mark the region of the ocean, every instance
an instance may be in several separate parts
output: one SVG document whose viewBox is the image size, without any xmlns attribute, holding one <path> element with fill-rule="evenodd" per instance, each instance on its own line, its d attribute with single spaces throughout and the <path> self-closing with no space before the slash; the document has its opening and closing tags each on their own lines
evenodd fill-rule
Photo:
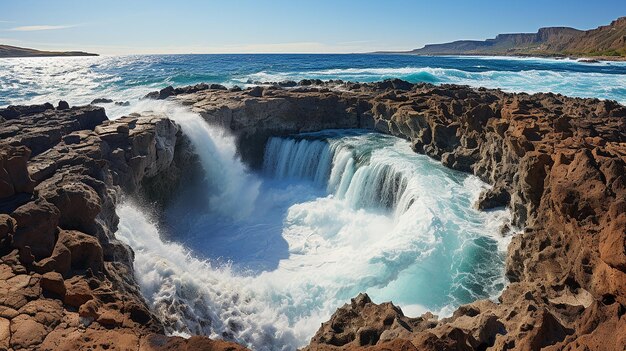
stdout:
<svg viewBox="0 0 626 351">
<path fill-rule="evenodd" d="M 335 79 L 370 82 L 390 78 L 398 78 L 413 82 L 424 82 L 436 84 L 450 83 L 501 89 L 513 92 L 554 92 L 571 96 L 613 99 L 626 104 L 626 62 L 583 63 L 567 59 L 480 57 L 426 57 L 402 55 L 374 55 L 242 54 L 238 55 L 159 55 L 0 59 L 0 107 L 12 104 L 49 102 L 64 99 L 72 105 L 85 104 L 102 97 L 121 100 L 135 100 L 149 92 L 169 85 L 180 86 L 203 82 L 243 86 L 266 81 L 297 80 L 306 78 Z"/>
</svg>

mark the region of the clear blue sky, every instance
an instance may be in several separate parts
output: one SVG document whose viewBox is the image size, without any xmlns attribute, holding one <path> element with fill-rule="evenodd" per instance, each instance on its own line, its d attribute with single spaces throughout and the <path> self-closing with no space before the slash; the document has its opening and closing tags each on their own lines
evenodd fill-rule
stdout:
<svg viewBox="0 0 626 351">
<path fill-rule="evenodd" d="M 463 39 L 484 39 L 506 32 L 531 32 L 543 26 L 570 26 L 582 29 L 588 29 L 603 25 L 620 16 L 626 16 L 626 0 L 620 0 L 528 0 L 524 1 L 506 0 L 433 0 L 429 1 L 385 0 L 378 1 L 336 0 L 299 1 L 295 0 L 258 1 L 246 0 L 203 1 L 199 0 L 114 0 L 105 1 L 77 0 L 0 0 L 0 43 L 44 49 L 67 50 L 86 50 L 106 54 L 147 53 L 297 52 L 358 52 L 380 50 L 409 50 L 426 44 Z"/>
</svg>

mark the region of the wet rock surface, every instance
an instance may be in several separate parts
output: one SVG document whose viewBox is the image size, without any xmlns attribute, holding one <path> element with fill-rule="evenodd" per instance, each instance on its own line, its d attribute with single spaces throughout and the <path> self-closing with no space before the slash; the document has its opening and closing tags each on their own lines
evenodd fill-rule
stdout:
<svg viewBox="0 0 626 351">
<path fill-rule="evenodd" d="M 227 127 L 237 135 L 241 157 L 254 167 L 260 165 L 264 144 L 269 136 L 336 128 L 369 128 L 410 140 L 415 151 L 429 155 L 451 168 L 475 174 L 494 187 L 480 196 L 477 206 L 483 210 L 506 205 L 512 209 L 515 225 L 525 229 L 509 245 L 506 270 L 510 283 L 497 302 L 479 301 L 459 308 L 451 318 L 439 319 L 429 315 L 414 319 L 404 317 L 400 310 L 388 304 L 375 305 L 362 296 L 338 311 L 312 338 L 308 350 L 338 350 L 371 347 L 375 349 L 463 350 L 482 349 L 505 350 L 623 350 L 626 343 L 626 129 L 626 108 L 613 101 L 564 97 L 557 94 L 513 94 L 495 90 L 448 85 L 412 84 L 398 80 L 367 84 L 305 80 L 296 85 L 273 83 L 245 89 L 190 89 L 168 90 L 168 97 L 201 114 L 207 121 Z M 383 316 L 388 314 L 391 324 L 387 325 Z"/>
<path fill-rule="evenodd" d="M 95 106 L 72 107 L 62 102 L 56 110 L 51 104 L 0 109 L 0 350 L 165 350 L 169 349 L 238 350 L 244 348 L 231 343 L 210 340 L 204 337 L 187 339 L 165 337 L 161 323 L 150 312 L 133 277 L 133 251 L 114 237 L 118 221 L 114 207 L 123 194 L 143 193 L 143 182 L 157 182 L 161 176 L 176 183 L 181 172 L 173 173 L 184 150 L 177 150 L 185 140 L 176 124 L 165 117 L 132 115 L 109 122 L 103 109 Z"/>
</svg>

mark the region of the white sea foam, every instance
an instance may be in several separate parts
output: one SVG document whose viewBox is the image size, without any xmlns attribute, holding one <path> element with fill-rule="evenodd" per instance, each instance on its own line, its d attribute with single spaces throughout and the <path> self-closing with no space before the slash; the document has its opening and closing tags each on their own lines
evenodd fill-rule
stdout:
<svg viewBox="0 0 626 351">
<path fill-rule="evenodd" d="M 339 79 L 347 81 L 362 81 L 369 82 L 392 78 L 399 78 L 414 82 L 425 82 L 439 84 L 445 83 L 467 85 L 476 87 L 499 88 L 508 92 L 525 92 L 529 93 L 550 92 L 555 92 L 578 97 L 593 97 L 615 99 L 622 103 L 626 103 L 625 97 L 626 75 L 558 70 L 535 70 L 507 71 L 493 70 L 474 72 L 450 68 L 428 67 L 405 67 L 401 68 L 352 68 L 289 72 L 273 72 L 263 71 L 235 79 L 241 83 L 268 82 L 289 80 L 316 79 Z"/>
<path fill-rule="evenodd" d="M 193 213 L 194 209 L 176 206 L 168 211 L 169 228 L 160 229 L 149 220 L 141 209 L 129 202 L 119 206 L 120 228 L 117 235 L 134 248 L 136 276 L 145 296 L 170 333 L 186 335 L 201 334 L 240 341 L 256 350 L 291 350 L 306 344 L 316 330 L 337 308 L 360 292 L 366 291 L 378 302 L 393 300 L 413 316 L 427 310 L 447 314 L 460 303 L 497 294 L 504 285 L 503 256 L 495 239 L 497 227 L 508 220 L 508 211 L 477 212 L 471 203 L 483 186 L 478 180 L 446 169 L 424 156 L 413 153 L 407 142 L 391 137 L 368 133 L 334 131 L 324 134 L 311 134 L 295 139 L 272 139 L 266 148 L 265 177 L 252 176 L 232 157 L 203 158 L 203 165 L 211 175 L 211 168 L 233 168 L 225 174 L 241 174 L 225 180 L 234 184 L 207 189 L 208 194 L 236 203 L 241 193 L 230 189 L 248 189 L 251 182 L 260 195 L 250 198 L 253 210 L 246 217 L 230 216 L 216 209 L 208 213 Z M 185 127 L 199 132 L 192 140 L 197 148 L 212 144 L 224 144 L 217 149 L 232 150 L 233 140 L 204 129 L 190 113 L 174 110 L 174 118 Z M 207 150 L 220 153 L 211 145 Z"/>
<path fill-rule="evenodd" d="M 348 81 L 364 81 L 368 82 L 391 78 L 399 78 L 414 82 L 445 83 L 467 85 L 476 87 L 499 88 L 505 91 L 534 93 L 545 92 L 556 92 L 572 96 L 583 97 L 594 97 L 616 99 L 622 103 L 626 102 L 623 97 L 625 93 L 626 75 L 585 72 L 557 71 L 545 70 L 503 71 L 492 70 L 477 72 L 472 72 L 449 68 L 427 67 L 405 67 L 401 68 L 360 68 L 332 69 L 312 71 L 288 72 L 270 72 L 264 71 L 246 76 L 242 81 L 254 82 L 311 79 L 340 79 Z M 589 94 L 594 91 L 594 95 Z"/>
</svg>

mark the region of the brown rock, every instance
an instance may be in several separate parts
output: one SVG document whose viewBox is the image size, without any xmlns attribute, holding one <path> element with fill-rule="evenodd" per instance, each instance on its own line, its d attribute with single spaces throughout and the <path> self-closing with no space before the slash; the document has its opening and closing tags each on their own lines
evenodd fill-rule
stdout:
<svg viewBox="0 0 626 351">
<path fill-rule="evenodd" d="M 527 343 L 525 342 L 520 342 L 518 346 L 520 350 L 537 350 L 556 343 L 562 341 L 567 335 L 572 333 L 573 331 L 563 327 L 561 323 L 550 313 L 546 311 L 542 311 L 539 319 L 539 323 L 532 326 L 529 326 L 530 330 Z"/>
<path fill-rule="evenodd" d="M 353 348 L 376 345 L 383 339 L 382 343 L 389 342 L 394 338 L 410 336 L 412 332 L 425 328 L 430 322 L 424 318 L 411 318 L 405 317 L 400 309 L 390 303 L 374 304 L 366 294 L 360 294 L 349 303 L 338 309 L 329 322 L 323 323 L 321 328 L 311 340 L 308 350 L 323 350 L 322 344 L 349 348 Z"/>
<path fill-rule="evenodd" d="M 125 316 L 118 311 L 114 310 L 108 310 L 103 313 L 99 315 L 96 321 L 100 324 L 108 328 L 111 328 L 116 326 L 120 326 L 124 323 Z"/>
<path fill-rule="evenodd" d="M 70 279 L 65 280 L 65 285 L 66 291 L 65 296 L 63 302 L 68 305 L 73 307 L 78 308 L 85 303 L 90 300 L 94 298 L 92 291 L 85 279 L 81 279 L 78 275 Z"/>
<path fill-rule="evenodd" d="M 35 270 L 40 273 L 44 273 L 54 271 L 59 273 L 63 276 L 69 276 L 71 268 L 71 261 L 72 259 L 70 250 L 61 242 L 57 241 L 51 256 L 40 261 L 34 264 Z"/>
<path fill-rule="evenodd" d="M 17 227 L 13 241 L 13 246 L 19 249 L 30 248 L 30 252 L 34 255 L 36 259 L 41 259 L 50 256 L 54 247 L 56 240 L 57 227 L 60 214 L 58 209 L 53 205 L 44 200 L 37 200 L 28 203 L 16 209 L 11 215 L 16 221 Z"/>
<path fill-rule="evenodd" d="M 0 316 L 0 349 L 4 349 L 5 350 L 9 348 L 10 346 L 10 322 L 8 319 L 2 318 Z"/>
<path fill-rule="evenodd" d="M 55 187 L 48 186 L 44 191 L 40 192 L 40 196 L 44 197 L 47 201 L 56 206 L 60 210 L 59 226 L 65 229 L 74 229 L 86 232 L 91 234 L 95 234 L 93 222 L 101 210 L 100 199 L 97 193 L 94 189 L 83 183 L 78 181 L 73 182 L 67 181 Z"/>
<path fill-rule="evenodd" d="M 11 347 L 18 349 L 26 349 L 33 348 L 43 341 L 47 334 L 45 326 L 37 322 L 33 319 L 25 315 L 19 315 L 11 320 L 11 324 L 10 328 L 11 334 Z"/>
<path fill-rule="evenodd" d="M 58 325 L 63 316 L 62 304 L 59 300 L 42 299 L 38 299 L 29 302 L 21 308 L 20 308 L 18 312 L 23 315 L 27 315 L 33 318 L 37 322 L 49 328 L 52 328 Z"/>
<path fill-rule="evenodd" d="M 221 340 L 212 340 L 205 337 L 197 336 L 193 336 L 189 339 L 185 339 L 180 337 L 165 337 L 161 335 L 152 334 L 141 340 L 140 351 L 163 351 L 170 350 L 191 351 L 195 350 L 210 351 L 245 351 L 249 349 L 235 343 Z"/>
<path fill-rule="evenodd" d="M 43 291 L 51 293 L 56 296 L 63 298 L 65 295 L 66 289 L 64 284 L 64 280 L 61 274 L 56 272 L 48 272 L 43 274 L 40 280 L 40 284 Z"/>
<path fill-rule="evenodd" d="M 40 347 L 43 350 L 65 351 L 82 350 L 109 350 L 132 351 L 137 350 L 139 346 L 139 337 L 131 331 L 123 330 L 96 330 L 92 329 L 82 330 L 73 328 L 66 330 L 56 330 L 49 334 L 43 343 Z"/>
<path fill-rule="evenodd" d="M 31 154 L 29 149 L 25 147 L 16 147 L 3 144 L 0 150 L 0 199 L 11 196 L 17 193 L 32 193 L 34 187 L 34 183 L 30 177 L 27 170 L 27 162 Z"/>
<path fill-rule="evenodd" d="M 94 273 L 103 271 L 103 252 L 99 242 L 95 237 L 73 230 L 62 230 L 59 234 L 59 243 L 66 247 L 69 250 L 71 259 L 71 268 L 76 271 L 81 271 L 89 269 Z"/>
<path fill-rule="evenodd" d="M 613 204 L 612 204 L 609 210 L 610 216 L 610 225 L 600 233 L 601 241 L 599 249 L 600 253 L 600 258 L 610 266 L 623 272 L 626 272 L 626 234 L 626 205 L 626 201 L 619 201 Z"/>
<path fill-rule="evenodd" d="M 4 240 L 9 234 L 13 234 L 15 232 L 16 226 L 16 221 L 11 217 L 5 214 L 0 214 L 0 241 Z"/>
<path fill-rule="evenodd" d="M 101 302 L 97 300 L 92 299 L 87 301 L 81 305 L 78 312 L 80 317 L 87 320 L 91 322 L 97 319 L 99 315 L 99 310 L 102 306 Z"/>
</svg>

